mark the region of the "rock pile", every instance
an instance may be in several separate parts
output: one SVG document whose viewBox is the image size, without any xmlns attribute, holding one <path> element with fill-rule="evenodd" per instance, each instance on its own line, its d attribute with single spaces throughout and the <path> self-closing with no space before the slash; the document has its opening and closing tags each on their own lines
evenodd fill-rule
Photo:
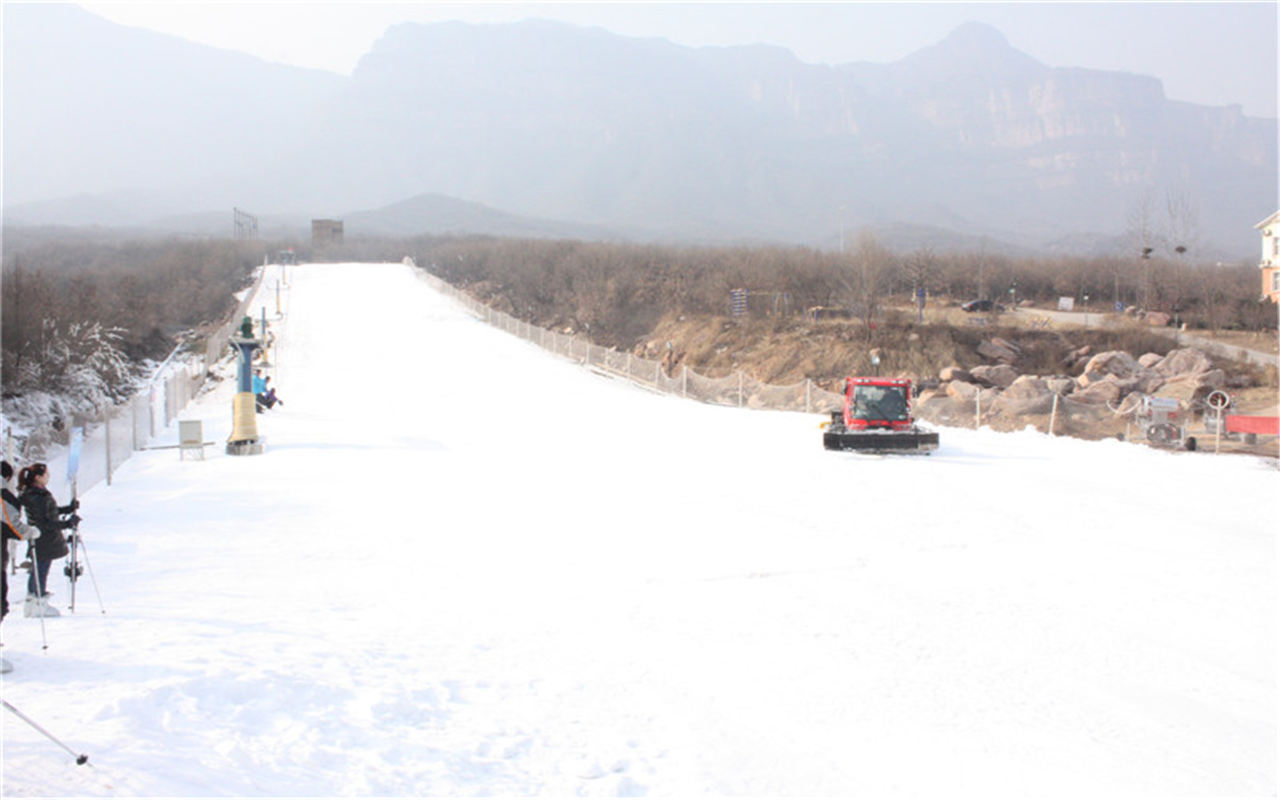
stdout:
<svg viewBox="0 0 1280 800">
<path fill-rule="evenodd" d="M 1143 395 L 1173 398 L 1192 406 L 1226 383 L 1223 369 L 1216 369 L 1207 355 L 1193 348 L 1176 349 L 1163 356 L 1150 352 L 1137 357 L 1123 351 L 1092 352 L 1088 346 L 1071 351 L 1063 360 L 1063 366 L 1074 375 L 1037 376 L 1019 374 L 1013 364 L 1019 351 L 1016 345 L 995 338 L 979 346 L 978 352 L 993 363 L 966 370 L 955 366 L 940 371 L 938 388 L 922 392 L 917 401 L 917 416 L 943 424 L 971 424 L 980 412 L 983 424 L 1002 429 L 1016 429 L 1030 424 L 1039 425 L 1053 409 L 1055 395 L 1059 400 L 1059 414 L 1064 415 L 1064 400 L 1074 424 L 1089 430 L 1073 431 L 1077 435 L 1109 436 L 1124 428 L 1124 421 L 1115 411 L 1132 409 Z"/>
</svg>

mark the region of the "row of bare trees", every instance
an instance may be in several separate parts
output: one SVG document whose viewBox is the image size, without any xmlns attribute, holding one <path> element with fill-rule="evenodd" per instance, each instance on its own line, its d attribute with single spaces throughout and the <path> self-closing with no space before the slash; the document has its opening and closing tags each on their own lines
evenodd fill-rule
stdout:
<svg viewBox="0 0 1280 800">
<path fill-rule="evenodd" d="M 921 287 L 934 303 L 953 303 L 984 297 L 1006 304 L 1025 301 L 1052 306 L 1060 297 L 1072 297 L 1077 307 L 1100 311 L 1133 306 L 1171 313 L 1175 322 L 1194 328 L 1260 329 L 1275 324 L 1274 310 L 1260 299 L 1257 267 L 1247 263 L 1202 265 L 1183 258 L 1058 257 L 1024 258 L 978 253 L 892 252 L 865 234 L 844 254 L 798 247 L 691 247 L 591 242 L 498 239 L 479 237 L 436 237 L 416 239 L 403 244 L 419 263 L 449 281 L 511 305 L 510 311 L 525 318 L 586 328 L 602 343 L 626 343 L 642 335 L 664 314 L 727 314 L 731 290 L 741 288 L 773 302 L 751 303 L 751 313 L 799 313 L 816 306 L 845 308 L 870 326 L 882 317 L 887 306 L 908 304 Z"/>
<path fill-rule="evenodd" d="M 36 395 L 59 398 L 59 408 L 89 412 L 127 395 L 144 359 L 162 359 L 175 345 L 180 334 L 221 320 L 235 304 L 233 292 L 246 285 L 256 264 L 261 263 L 264 243 L 171 240 L 109 241 L 80 237 L 68 240 L 46 239 L 6 253 L 3 263 L 0 322 L 1 372 L 7 412 L 17 398 Z"/>
<path fill-rule="evenodd" d="M 1095 310 L 1140 304 L 1170 312 L 1192 327 L 1259 329 L 1274 324 L 1274 309 L 1259 301 L 1258 269 L 1251 264 L 1203 265 L 1184 258 L 1051 257 L 1023 258 L 981 253 L 892 252 L 865 234 L 844 253 L 780 246 L 691 246 L 456 236 L 354 240 L 313 255 L 330 260 L 398 260 L 407 254 L 435 274 L 509 307 L 503 309 L 543 324 L 589 331 L 590 337 L 604 344 L 630 345 L 650 332 L 659 319 L 670 314 L 725 315 L 734 289 L 747 289 L 750 314 L 799 314 L 814 306 L 842 308 L 873 328 L 890 307 L 909 304 L 917 289 L 924 289 L 935 304 L 987 297 L 1003 302 L 1027 300 L 1049 304 L 1064 296 Z M 66 387 L 71 370 L 97 363 L 107 383 L 118 385 L 120 364 L 160 356 L 173 346 L 176 334 L 221 321 L 234 303 L 232 292 L 248 283 L 253 267 L 282 244 L 224 240 L 100 240 L 54 236 L 9 249 L 3 263 L 3 379 L 5 396 Z"/>
</svg>

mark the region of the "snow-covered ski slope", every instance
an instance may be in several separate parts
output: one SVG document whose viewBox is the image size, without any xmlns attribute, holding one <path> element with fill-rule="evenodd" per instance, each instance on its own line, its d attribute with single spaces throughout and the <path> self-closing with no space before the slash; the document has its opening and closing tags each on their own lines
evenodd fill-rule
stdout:
<svg viewBox="0 0 1280 800">
<path fill-rule="evenodd" d="M 144 452 L 83 498 L 83 530 L 106 615 L 87 580 L 79 585 L 76 615 L 48 621 L 45 653 L 38 620 L 21 618 L 21 580 L 9 594 L 19 609 L 4 622 L 5 655 L 17 669 L 3 680 L 4 697 L 91 761 L 83 767 L 14 717 L 4 714 L 3 795 L 252 796 L 419 795 L 783 795 L 992 798 L 1275 794 L 1276 786 L 1276 469 L 1256 459 L 1165 453 L 1124 444 L 945 429 L 933 457 L 869 457 L 823 451 L 817 415 L 712 407 L 652 393 L 594 373 L 476 321 L 401 265 L 342 264 L 290 267 L 274 375 L 286 406 L 259 417 L 268 452 L 249 458 L 221 454 L 231 420 L 231 380 L 187 410 L 218 443 L 203 461 L 180 461 L 176 449 Z M 58 564 L 53 585 L 64 608 L 68 589 Z"/>
</svg>

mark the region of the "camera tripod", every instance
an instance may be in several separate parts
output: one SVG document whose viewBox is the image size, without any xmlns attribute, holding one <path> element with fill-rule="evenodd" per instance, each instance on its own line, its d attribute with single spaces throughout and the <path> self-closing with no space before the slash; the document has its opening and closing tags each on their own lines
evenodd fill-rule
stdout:
<svg viewBox="0 0 1280 800">
<path fill-rule="evenodd" d="M 63 571 L 71 583 L 70 600 L 70 611 L 74 614 L 76 601 L 76 586 L 83 571 L 77 559 L 78 552 L 83 550 L 84 558 L 102 615 L 106 613 L 92 568 L 87 547 L 79 531 L 79 521 L 77 517 L 71 533 L 67 535 L 67 540 L 70 550 L 68 562 Z M 73 480 L 72 487 L 73 508 L 79 505 L 76 500 L 76 485 Z"/>
</svg>

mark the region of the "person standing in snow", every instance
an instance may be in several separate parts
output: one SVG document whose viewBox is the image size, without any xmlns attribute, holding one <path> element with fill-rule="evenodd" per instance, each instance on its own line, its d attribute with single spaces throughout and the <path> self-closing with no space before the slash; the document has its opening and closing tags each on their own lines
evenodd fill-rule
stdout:
<svg viewBox="0 0 1280 800">
<path fill-rule="evenodd" d="M 7 581 L 9 558 L 9 542 L 25 540 L 32 542 L 39 538 L 40 532 L 38 528 L 26 524 L 22 521 L 20 500 L 11 491 L 9 484 L 14 474 L 13 466 L 7 461 L 0 461 L 0 475 L 3 479 L 4 486 L 0 493 L 3 503 L 3 517 L 2 521 L 3 541 L 0 545 L 0 553 L 3 563 L 0 569 L 0 620 L 7 616 L 9 605 L 7 598 L 8 588 Z"/>
<path fill-rule="evenodd" d="M 24 616 L 58 617 L 60 612 L 48 605 L 47 578 L 52 561 L 65 557 L 70 552 L 62 530 L 74 527 L 81 519 L 74 513 L 79 505 L 78 500 L 69 505 L 59 507 L 47 486 L 50 477 L 47 464 L 37 463 L 21 469 L 18 482 L 20 502 L 26 512 L 28 523 L 40 530 L 41 536 L 33 543 L 29 544 L 29 551 L 34 550 L 33 566 L 28 582 L 28 593 L 24 605 Z"/>
</svg>

